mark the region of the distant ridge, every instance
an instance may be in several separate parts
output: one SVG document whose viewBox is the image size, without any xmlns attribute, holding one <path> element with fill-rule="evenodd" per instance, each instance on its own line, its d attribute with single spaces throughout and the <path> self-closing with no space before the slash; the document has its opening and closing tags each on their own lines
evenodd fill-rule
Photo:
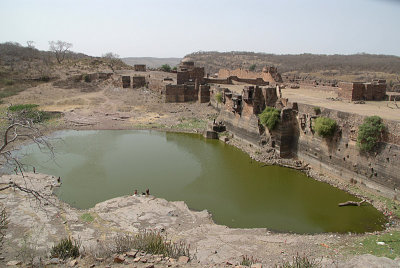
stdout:
<svg viewBox="0 0 400 268">
<path fill-rule="evenodd" d="M 167 64 L 173 67 L 178 65 L 182 59 L 183 58 L 166 58 L 146 57 L 128 57 L 124 58 L 121 58 L 122 61 L 127 64 L 132 66 L 135 64 L 146 64 L 147 66 L 148 67 L 153 68 L 157 68 L 163 65 L 163 64 Z"/>
<path fill-rule="evenodd" d="M 208 52 L 197 52 L 189 54 L 185 56 L 190 58 L 196 62 L 199 66 L 204 66 L 207 72 L 212 73 L 217 72 L 221 68 L 226 68 L 230 69 L 243 68 L 247 69 L 254 65 L 259 72 L 265 66 L 271 66 L 278 67 L 279 72 L 283 73 L 294 71 L 308 73 L 326 71 L 336 71 L 335 74 L 342 74 L 358 72 L 380 72 L 394 74 L 400 74 L 400 57 L 388 55 L 376 55 L 363 53 L 350 55 L 327 55 L 309 54 L 287 55 L 280 55 L 263 53 L 245 52 L 238 51 L 228 52 L 217 52 L 212 51 Z"/>
</svg>

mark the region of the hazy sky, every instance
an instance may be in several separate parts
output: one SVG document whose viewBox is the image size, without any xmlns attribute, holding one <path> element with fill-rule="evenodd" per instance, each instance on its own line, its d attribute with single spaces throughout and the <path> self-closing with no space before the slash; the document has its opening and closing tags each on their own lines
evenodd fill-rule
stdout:
<svg viewBox="0 0 400 268">
<path fill-rule="evenodd" d="M 313 0 L 242 0 L 204 0 L 200 1 L 190 0 L 69 0 L 0 0 L 0 42 L 15 41 L 25 45 L 27 40 L 33 40 L 39 49 L 48 50 L 48 40 L 61 40 L 73 43 L 73 50 L 95 56 L 111 51 L 123 57 L 133 56 L 180 57 L 195 51 L 250 51 L 283 54 L 311 53 L 326 54 L 347 54 L 363 52 L 377 54 L 400 55 L 400 1 L 391 0 L 337 0 L 333 1 Z"/>
</svg>

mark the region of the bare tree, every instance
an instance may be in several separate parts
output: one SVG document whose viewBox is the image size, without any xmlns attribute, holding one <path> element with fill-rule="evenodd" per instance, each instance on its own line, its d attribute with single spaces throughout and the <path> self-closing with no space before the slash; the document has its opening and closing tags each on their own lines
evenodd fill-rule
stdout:
<svg viewBox="0 0 400 268">
<path fill-rule="evenodd" d="M 107 53 L 102 55 L 103 59 L 107 62 L 107 65 L 111 68 L 114 73 L 115 71 L 115 67 L 119 64 L 121 60 L 119 59 L 119 55 L 116 54 L 111 52 L 109 52 Z"/>
<path fill-rule="evenodd" d="M 27 41 L 26 44 L 27 42 L 27 47 L 33 49 L 35 48 L 34 42 L 35 43 L 34 41 Z"/>
<path fill-rule="evenodd" d="M 57 41 L 49 41 L 49 50 L 54 53 L 58 63 L 61 64 L 62 62 L 65 58 L 66 54 L 72 46 L 72 44 L 70 43 L 59 40 Z"/>
<path fill-rule="evenodd" d="M 2 131 L 1 135 L 3 139 L 3 143 L 0 147 L 0 165 L 2 166 L 6 165 L 14 167 L 15 173 L 25 177 L 24 173 L 25 169 L 24 166 L 13 152 L 16 148 L 17 141 L 22 140 L 29 140 L 33 142 L 38 146 L 40 150 L 45 150 L 53 156 L 53 148 L 46 137 L 42 133 L 36 122 L 41 120 L 41 113 L 38 111 L 29 111 L 25 109 L 13 112 L 8 109 L 6 116 L 2 119 L 7 121 L 7 127 Z M 2 191 L 10 188 L 24 192 L 34 197 L 38 201 L 47 200 L 46 196 L 40 192 L 33 189 L 26 185 L 19 184 L 14 181 L 10 181 L 7 183 L 0 183 L 0 191 Z"/>
</svg>

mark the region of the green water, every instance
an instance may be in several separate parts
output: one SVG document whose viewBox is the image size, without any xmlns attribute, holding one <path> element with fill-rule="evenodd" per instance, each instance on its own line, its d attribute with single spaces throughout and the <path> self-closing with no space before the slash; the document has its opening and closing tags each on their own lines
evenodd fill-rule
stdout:
<svg viewBox="0 0 400 268">
<path fill-rule="evenodd" d="M 22 161 L 36 166 L 37 171 L 62 177 L 62 185 L 57 192 L 58 197 L 76 208 L 89 208 L 100 202 L 114 197 L 131 194 L 137 189 L 142 192 L 149 188 L 151 194 L 171 201 L 184 200 L 193 211 L 207 209 L 212 215 L 215 222 L 232 227 L 249 228 L 260 227 L 275 231 L 303 233 L 338 232 L 360 232 L 381 230 L 385 219 L 382 214 L 370 205 L 358 207 L 338 207 L 338 203 L 357 199 L 353 196 L 324 183 L 316 181 L 295 170 L 275 166 L 263 167 L 261 163 L 251 160 L 248 155 L 233 147 L 216 140 L 206 140 L 199 135 L 143 131 L 118 131 L 62 131 L 57 134 L 58 139 L 52 141 L 56 148 L 55 163 L 47 154 L 40 152 L 36 146 L 30 145 L 23 148 L 28 154 Z"/>
</svg>

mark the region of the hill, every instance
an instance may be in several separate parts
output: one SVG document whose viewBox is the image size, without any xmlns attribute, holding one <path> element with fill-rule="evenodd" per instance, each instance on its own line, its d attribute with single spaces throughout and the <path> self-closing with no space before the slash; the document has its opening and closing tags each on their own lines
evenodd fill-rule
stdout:
<svg viewBox="0 0 400 268">
<path fill-rule="evenodd" d="M 8 97 L 19 93 L 27 88 L 34 86 L 38 84 L 56 80 L 61 78 L 64 79 L 73 75 L 80 74 L 85 74 L 91 72 L 105 71 L 110 72 L 112 68 L 117 69 L 131 69 L 132 67 L 127 65 L 118 59 L 109 59 L 89 56 L 81 53 L 77 53 L 68 51 L 65 56 L 64 60 L 61 64 L 57 62 L 53 52 L 47 51 L 42 51 L 32 47 L 26 47 L 14 42 L 8 42 L 4 43 L 0 43 L 0 104 L 3 98 Z"/>
<path fill-rule="evenodd" d="M 157 68 L 163 65 L 163 64 L 167 64 L 171 66 L 172 67 L 177 66 L 182 59 L 180 58 L 166 58 L 146 57 L 129 57 L 125 58 L 121 58 L 122 61 L 127 64 L 132 66 L 135 64 L 145 64 L 147 67 L 152 68 Z"/>
</svg>

